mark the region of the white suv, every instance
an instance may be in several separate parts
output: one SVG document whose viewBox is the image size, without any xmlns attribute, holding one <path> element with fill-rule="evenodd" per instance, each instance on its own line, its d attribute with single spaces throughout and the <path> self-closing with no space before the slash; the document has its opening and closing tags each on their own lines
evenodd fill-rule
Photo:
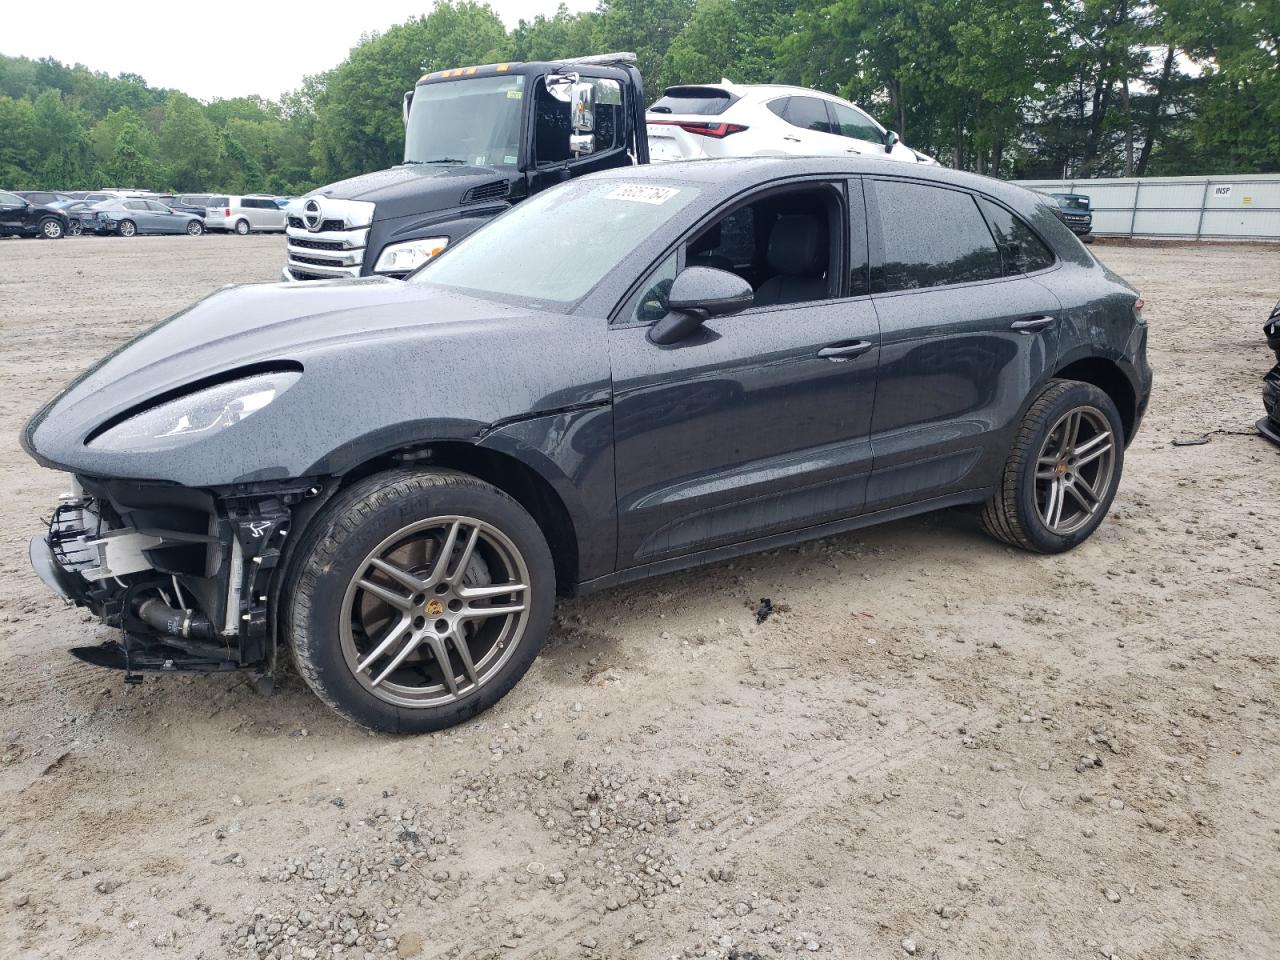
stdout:
<svg viewBox="0 0 1280 960">
<path fill-rule="evenodd" d="M 912 163 L 938 164 L 935 160 L 904 145 L 895 132 L 887 131 L 856 106 L 832 95 L 805 88 L 774 85 L 738 85 L 724 79 L 718 84 L 667 87 L 662 97 L 650 107 L 646 115 L 650 160 L 659 161 L 750 156 L 839 156 L 862 155 Z"/>
<path fill-rule="evenodd" d="M 209 195 L 205 221 L 206 229 L 232 232 L 243 235 L 259 231 L 281 232 L 285 231 L 286 221 L 284 210 L 278 206 L 274 199 L 265 195 L 245 196 Z"/>
</svg>

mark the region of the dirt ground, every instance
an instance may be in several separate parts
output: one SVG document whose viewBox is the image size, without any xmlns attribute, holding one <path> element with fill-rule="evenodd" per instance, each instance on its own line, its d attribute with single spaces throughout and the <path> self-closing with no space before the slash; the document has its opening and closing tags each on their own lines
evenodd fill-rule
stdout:
<svg viewBox="0 0 1280 960">
<path fill-rule="evenodd" d="M 1157 389 L 1110 518 L 1086 545 L 1065 557 L 1031 557 L 988 541 L 966 513 L 940 513 L 561 604 L 552 640 L 529 674 L 497 708 L 457 730 L 410 740 L 371 735 L 329 714 L 292 673 L 265 699 L 238 677 L 163 677 L 135 686 L 69 658 L 64 648 L 105 639 L 107 631 L 53 598 L 27 569 L 26 543 L 66 484 L 27 459 L 15 441 L 22 423 L 72 375 L 128 337 L 223 283 L 273 279 L 283 254 L 280 237 L 0 241 L 0 957 L 676 958 L 884 957 L 1219 958 L 1280 957 L 1280 545 L 1279 451 L 1251 433 L 1269 360 L 1259 327 L 1280 293 L 1280 248 L 1096 246 L 1096 253 L 1146 295 Z M 781 612 L 757 625 L 753 611 L 764 596 Z M 1170 440 L 1208 435 L 1207 445 L 1173 447 Z"/>
</svg>

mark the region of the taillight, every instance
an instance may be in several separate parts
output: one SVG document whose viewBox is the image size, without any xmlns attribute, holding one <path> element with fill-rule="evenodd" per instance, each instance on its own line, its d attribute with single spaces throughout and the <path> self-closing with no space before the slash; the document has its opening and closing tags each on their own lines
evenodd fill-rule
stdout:
<svg viewBox="0 0 1280 960">
<path fill-rule="evenodd" d="M 1145 305 L 1145 301 L 1140 296 L 1135 302 L 1133 306 L 1135 317 L 1139 322 L 1146 322 L 1143 316 L 1143 312 Z"/>
<path fill-rule="evenodd" d="M 746 131 L 749 127 L 739 124 L 684 121 L 650 120 L 649 123 L 655 125 L 672 125 L 677 126 L 689 133 L 718 139 L 722 139 L 735 133 Z"/>
<path fill-rule="evenodd" d="M 226 208 L 224 212 L 224 216 L 229 218 L 232 214 L 232 211 L 230 207 Z"/>
</svg>

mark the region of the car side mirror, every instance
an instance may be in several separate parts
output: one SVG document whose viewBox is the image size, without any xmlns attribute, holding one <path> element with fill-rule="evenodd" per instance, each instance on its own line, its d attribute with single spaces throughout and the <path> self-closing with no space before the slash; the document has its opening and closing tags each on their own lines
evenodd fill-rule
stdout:
<svg viewBox="0 0 1280 960">
<path fill-rule="evenodd" d="M 900 142 L 900 135 L 895 131 L 890 130 L 885 133 L 885 152 L 887 153 L 892 152 L 894 146 Z"/>
<path fill-rule="evenodd" d="M 749 283 L 734 273 L 710 267 L 692 266 L 682 271 L 674 280 L 667 298 L 668 313 L 650 328 L 647 338 L 653 343 L 663 345 L 674 343 L 690 335 L 711 317 L 734 314 L 750 307 L 753 303 L 754 293 Z"/>
</svg>

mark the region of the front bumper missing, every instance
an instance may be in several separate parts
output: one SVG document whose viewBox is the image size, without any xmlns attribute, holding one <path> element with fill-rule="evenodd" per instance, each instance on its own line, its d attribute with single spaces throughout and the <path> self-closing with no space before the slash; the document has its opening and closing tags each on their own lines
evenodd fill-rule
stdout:
<svg viewBox="0 0 1280 960">
<path fill-rule="evenodd" d="M 74 648 L 71 652 L 84 662 L 124 670 L 128 678 L 145 671 L 215 671 L 248 670 L 264 676 L 274 667 L 275 638 L 269 610 L 274 578 L 283 557 L 292 505 L 306 498 L 310 490 L 264 485 L 227 491 L 222 494 L 114 481 L 84 480 L 85 491 L 78 488 L 59 505 L 46 535 L 33 537 L 28 548 L 32 567 L 49 589 L 65 600 L 87 608 L 120 634 L 99 646 Z M 182 614 L 168 625 L 142 619 L 143 602 L 158 599 Z M 193 620 L 207 624 L 201 632 L 190 630 Z"/>
</svg>

